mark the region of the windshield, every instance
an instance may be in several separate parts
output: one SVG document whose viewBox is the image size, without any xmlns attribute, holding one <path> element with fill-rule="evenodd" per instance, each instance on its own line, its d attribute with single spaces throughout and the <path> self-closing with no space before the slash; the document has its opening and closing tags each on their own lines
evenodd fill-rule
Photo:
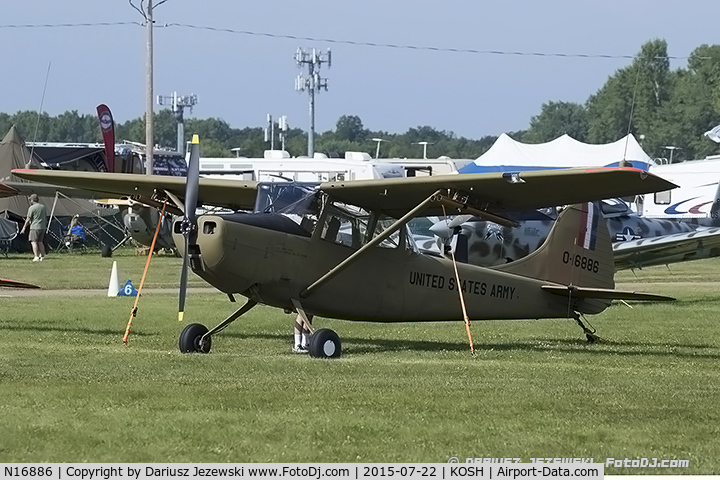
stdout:
<svg viewBox="0 0 720 480">
<path fill-rule="evenodd" d="M 307 213 L 318 214 L 320 210 L 319 191 L 316 190 L 317 183 L 291 183 L 270 182 L 259 184 L 254 213 L 278 213 L 303 215 Z"/>
</svg>

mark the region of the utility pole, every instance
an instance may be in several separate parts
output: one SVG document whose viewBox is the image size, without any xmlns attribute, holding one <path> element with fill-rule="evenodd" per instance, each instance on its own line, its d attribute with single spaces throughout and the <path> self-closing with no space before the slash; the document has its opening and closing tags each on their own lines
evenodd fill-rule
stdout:
<svg viewBox="0 0 720 480">
<path fill-rule="evenodd" d="M 154 134 L 153 97 L 153 0 L 148 0 L 147 9 L 145 15 L 146 19 L 147 37 L 146 81 L 146 175 L 153 175 L 153 156 Z"/>
<path fill-rule="evenodd" d="M 153 0 L 149 0 L 146 9 L 142 11 L 143 0 L 140 1 L 140 8 L 134 4 L 133 0 L 129 0 L 130 5 L 142 15 L 146 22 L 147 40 L 146 71 L 146 137 L 145 141 L 146 147 L 146 175 L 153 175 L 153 153 L 154 137 L 153 94 L 153 17 L 154 8 L 166 2 L 168 0 L 161 0 L 153 7 Z"/>
<path fill-rule="evenodd" d="M 329 48 L 325 54 L 314 49 L 310 52 L 298 48 L 295 55 L 295 59 L 299 68 L 306 64 L 308 65 L 308 77 L 303 77 L 301 73 L 296 77 L 295 86 L 295 91 L 308 91 L 310 96 L 310 128 L 308 134 L 308 157 L 314 157 L 315 105 L 315 93 L 319 92 L 323 89 L 327 90 L 327 80 L 320 77 L 319 71 L 322 63 L 327 63 L 329 68 L 331 65 L 331 52 Z"/>
<path fill-rule="evenodd" d="M 157 104 L 162 106 L 166 105 L 170 105 L 173 113 L 174 113 L 177 124 L 177 151 L 181 153 L 184 157 L 185 153 L 184 122 L 184 108 L 189 108 L 191 114 L 192 112 L 192 107 L 197 104 L 197 95 L 193 94 L 186 96 L 180 96 L 176 91 L 170 96 L 157 96 Z"/>
</svg>

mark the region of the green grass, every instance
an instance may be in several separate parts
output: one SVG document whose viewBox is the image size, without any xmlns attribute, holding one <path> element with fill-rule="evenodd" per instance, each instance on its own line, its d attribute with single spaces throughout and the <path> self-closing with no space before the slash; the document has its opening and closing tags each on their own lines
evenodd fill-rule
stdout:
<svg viewBox="0 0 720 480">
<path fill-rule="evenodd" d="M 316 324 L 336 329 L 344 343 L 344 356 L 336 361 L 323 361 L 290 354 L 292 316 L 260 306 L 215 337 L 210 355 L 181 355 L 176 348 L 177 338 L 184 325 L 176 321 L 177 300 L 174 295 L 149 292 L 142 297 L 127 347 L 121 341 L 134 299 L 98 296 L 1 298 L 0 336 L 0 462 L 444 462 L 450 457 L 592 457 L 600 463 L 607 457 L 690 459 L 690 468 L 661 471 L 607 468 L 605 473 L 720 473 L 720 408 L 720 343 L 718 322 L 720 261 L 712 260 L 678 265 L 617 274 L 622 287 L 674 295 L 680 300 L 672 304 L 615 305 L 599 316 L 588 317 L 605 341 L 588 346 L 579 328 L 570 320 L 476 322 L 471 325 L 477 354 L 471 358 L 462 323 L 374 324 L 317 319 Z M 96 255 L 59 255 L 35 265 L 26 256 L 0 260 L 0 277 L 40 283 L 47 288 L 106 288 L 112 261 Z M 223 294 L 194 293 L 189 296 L 186 318 L 213 326 L 235 309 Z M 180 259 L 163 257 L 153 259 L 147 283 L 151 287 L 176 285 Z M 122 280 L 130 278 L 138 285 L 145 261 L 130 254 L 117 254 Z"/>
<path fill-rule="evenodd" d="M 107 290 L 113 261 L 117 261 L 121 283 L 130 279 L 136 287 L 140 284 L 147 260 L 147 256 L 137 256 L 134 248 L 124 248 L 115 252 L 111 258 L 102 258 L 99 250 L 89 250 L 86 254 L 52 253 L 48 254 L 44 262 L 32 262 L 32 254 L 10 254 L 7 259 L 0 256 L 0 278 L 18 280 L 34 284 L 46 289 L 90 289 L 103 288 Z M 149 288 L 165 288 L 176 287 L 179 283 L 180 271 L 182 259 L 169 255 L 155 255 L 151 260 L 145 286 Z M 208 286 L 205 282 L 191 272 L 189 278 L 189 286 Z"/>
</svg>

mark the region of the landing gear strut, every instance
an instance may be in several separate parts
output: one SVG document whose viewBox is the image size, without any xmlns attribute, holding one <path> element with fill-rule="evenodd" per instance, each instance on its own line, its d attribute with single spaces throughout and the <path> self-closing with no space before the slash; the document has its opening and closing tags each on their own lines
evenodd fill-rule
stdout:
<svg viewBox="0 0 720 480">
<path fill-rule="evenodd" d="M 179 348 L 182 353 L 209 353 L 211 346 L 211 337 L 225 328 L 231 323 L 258 304 L 258 302 L 249 299 L 245 304 L 213 329 L 209 330 L 204 325 L 198 324 L 189 324 L 182 332 L 179 339 Z"/>
<path fill-rule="evenodd" d="M 589 328 L 585 325 L 581 319 L 579 314 L 575 312 L 574 319 L 582 329 L 586 336 L 588 343 L 594 343 L 602 339 L 596 334 L 596 330 L 593 328 Z"/>
</svg>

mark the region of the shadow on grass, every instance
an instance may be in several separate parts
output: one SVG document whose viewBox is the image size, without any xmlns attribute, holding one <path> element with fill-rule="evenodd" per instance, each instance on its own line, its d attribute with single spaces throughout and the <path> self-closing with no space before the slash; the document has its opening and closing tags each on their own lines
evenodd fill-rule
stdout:
<svg viewBox="0 0 720 480">
<path fill-rule="evenodd" d="M 75 333 L 93 335 L 115 335 L 124 333 L 117 329 L 96 329 L 76 327 L 77 328 L 67 327 L 57 327 L 49 325 L 37 325 L 21 324 L 10 322 L 0 322 L 0 330 L 7 332 L 39 332 L 62 333 Z M 150 333 L 138 331 L 133 331 L 131 335 L 138 336 L 142 336 L 151 337 L 161 335 L 158 333 Z"/>
<path fill-rule="evenodd" d="M 556 353 L 560 352 L 602 355 L 649 356 L 720 360 L 720 348 L 707 344 L 676 344 L 602 340 L 594 344 L 589 344 L 583 339 L 574 340 L 564 339 L 537 338 L 530 340 L 524 340 L 511 343 L 490 343 L 474 342 L 475 351 L 521 352 Z M 466 352 L 470 350 L 467 342 L 453 342 L 426 340 L 412 340 L 386 339 L 340 336 L 345 354 L 369 354 L 383 352 L 415 351 L 422 352 Z M 238 340 L 247 339 L 259 339 L 289 341 L 290 335 L 258 333 L 221 333 L 220 335 Z M 703 352 L 697 350 L 712 350 L 716 351 Z"/>
</svg>

